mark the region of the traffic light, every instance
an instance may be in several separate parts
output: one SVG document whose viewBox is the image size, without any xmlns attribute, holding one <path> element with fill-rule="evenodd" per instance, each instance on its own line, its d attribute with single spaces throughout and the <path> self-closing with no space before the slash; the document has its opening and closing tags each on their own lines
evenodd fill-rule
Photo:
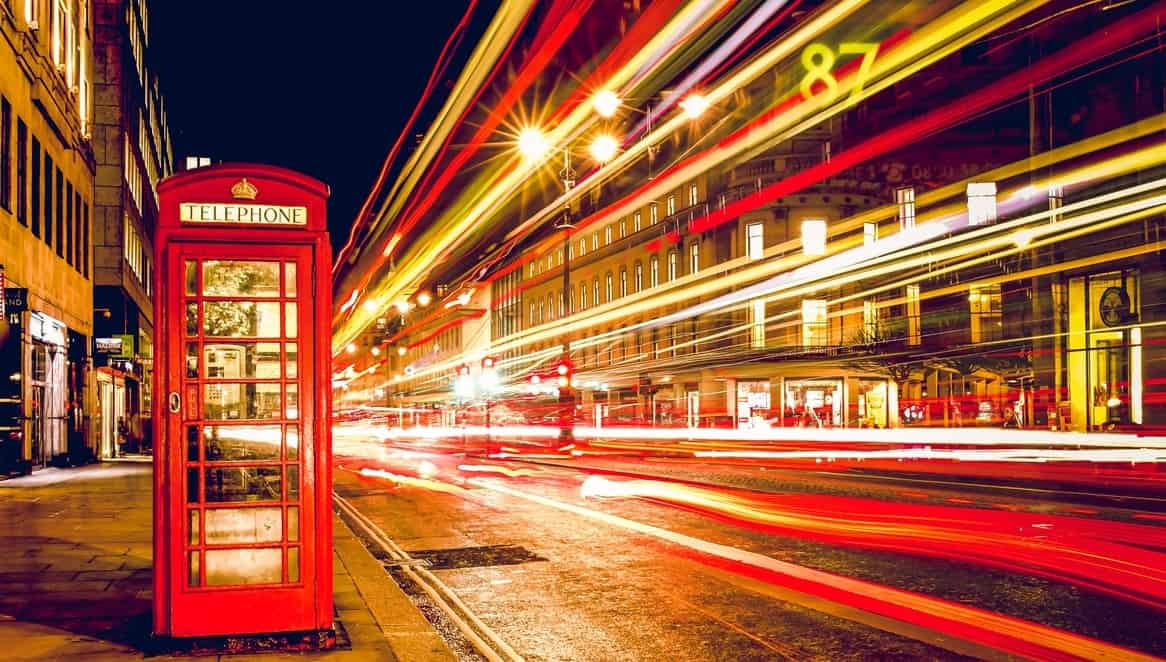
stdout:
<svg viewBox="0 0 1166 662">
<path fill-rule="evenodd" d="M 465 364 L 461 364 L 457 367 L 456 372 L 459 377 L 468 377 L 470 374 L 470 369 L 469 365 Z"/>
<path fill-rule="evenodd" d="M 483 358 L 481 363 L 481 367 L 485 370 L 493 369 L 495 366 L 495 358 L 488 356 Z"/>
<path fill-rule="evenodd" d="M 534 374 L 529 377 L 529 383 L 532 385 L 539 385 L 542 380 L 540 376 L 536 374 Z"/>
</svg>

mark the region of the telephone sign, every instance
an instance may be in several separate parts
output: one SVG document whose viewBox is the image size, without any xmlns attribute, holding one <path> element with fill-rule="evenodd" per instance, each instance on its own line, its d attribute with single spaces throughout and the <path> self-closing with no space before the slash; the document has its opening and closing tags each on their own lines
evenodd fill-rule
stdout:
<svg viewBox="0 0 1166 662">
<path fill-rule="evenodd" d="M 157 328 L 154 411 L 155 439 L 155 634 L 174 638 L 295 632 L 320 641 L 333 641 L 330 440 L 330 250 L 325 221 L 326 185 L 296 172 L 264 165 L 227 164 L 180 173 L 159 183 L 160 219 L 155 251 L 155 324 Z"/>
</svg>

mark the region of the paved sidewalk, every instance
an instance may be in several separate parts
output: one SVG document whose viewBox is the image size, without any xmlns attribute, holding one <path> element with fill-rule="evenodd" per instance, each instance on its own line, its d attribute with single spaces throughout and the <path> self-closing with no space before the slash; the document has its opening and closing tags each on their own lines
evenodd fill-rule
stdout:
<svg viewBox="0 0 1166 662">
<path fill-rule="evenodd" d="M 143 659 L 142 645 L 150 633 L 152 588 L 152 488 L 151 465 L 139 462 L 121 462 L 70 469 L 46 469 L 29 476 L 0 482 L 0 652 L 4 660 L 112 660 Z M 332 662 L 414 660 L 454 660 L 454 656 L 418 610 L 341 521 L 335 517 L 334 599 L 338 617 L 352 648 L 327 652 L 219 656 L 227 661 L 326 660 Z M 151 660 L 191 659 L 156 656 Z"/>
</svg>

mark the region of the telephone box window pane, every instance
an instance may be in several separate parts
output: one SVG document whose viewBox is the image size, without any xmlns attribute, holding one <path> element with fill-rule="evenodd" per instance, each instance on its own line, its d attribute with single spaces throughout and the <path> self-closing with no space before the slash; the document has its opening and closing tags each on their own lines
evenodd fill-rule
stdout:
<svg viewBox="0 0 1166 662">
<path fill-rule="evenodd" d="M 276 383 L 210 383 L 204 385 L 204 418 L 210 420 L 270 419 L 279 417 L 280 409 L 280 385 Z"/>
<path fill-rule="evenodd" d="M 186 336 L 196 336 L 198 332 L 198 305 L 195 303 L 188 303 L 186 306 Z"/>
<path fill-rule="evenodd" d="M 206 545 L 265 543 L 282 541 L 282 533 L 281 509 L 277 507 L 263 508 L 208 508 L 205 515 Z"/>
<path fill-rule="evenodd" d="M 231 302 L 206 302 L 203 324 L 204 334 L 208 336 L 225 337 L 249 336 L 266 338 L 279 336 L 279 302 L 251 302 L 233 301 Z"/>
<path fill-rule="evenodd" d="M 188 461 L 196 463 L 199 459 L 199 435 L 197 426 L 191 425 L 187 427 L 187 437 Z M 198 484 L 196 479 L 195 483 Z"/>
<path fill-rule="evenodd" d="M 285 308 L 285 313 L 286 337 L 291 338 L 297 338 L 297 315 L 296 304 L 293 302 L 288 302 L 284 304 Z"/>
<path fill-rule="evenodd" d="M 204 346 L 206 378 L 271 378 L 276 379 L 280 378 L 279 343 L 265 342 L 240 342 L 231 344 L 221 343 L 209 343 Z"/>
<path fill-rule="evenodd" d="M 206 551 L 206 586 L 221 586 L 280 583 L 282 572 L 282 550 L 278 548 L 266 548 L 264 549 L 230 549 L 210 550 Z"/>
<path fill-rule="evenodd" d="M 198 468 L 189 468 L 187 471 L 187 499 L 188 503 L 195 503 L 199 502 L 199 485 Z"/>
<path fill-rule="evenodd" d="M 249 426 L 207 426 L 204 433 L 206 437 L 205 442 L 206 461 L 236 461 L 249 460 L 258 461 L 279 459 L 280 443 L 280 426 Z"/>
<path fill-rule="evenodd" d="M 279 297 L 279 263 L 273 262 L 218 260 L 208 260 L 203 263 L 203 274 L 202 295 L 210 296 Z"/>
<path fill-rule="evenodd" d="M 295 542 L 299 540 L 299 508 L 296 506 L 292 506 L 287 509 L 287 530 L 288 528 L 287 540 L 291 542 Z"/>
<path fill-rule="evenodd" d="M 280 500 L 281 482 L 281 472 L 279 466 L 262 467 L 207 467 L 205 481 L 206 502 L 239 502 L 276 501 Z"/>
<path fill-rule="evenodd" d="M 288 561 L 288 583 L 294 583 L 299 582 L 300 578 L 299 565 L 299 547 L 290 547 L 287 549 Z"/>
<path fill-rule="evenodd" d="M 185 293 L 188 295 L 193 295 L 197 293 L 197 281 L 196 262 L 188 259 L 185 263 Z"/>
<path fill-rule="evenodd" d="M 285 346 L 285 354 L 286 378 L 297 378 L 298 366 L 298 346 L 294 343 L 287 343 Z"/>
<path fill-rule="evenodd" d="M 287 477 L 288 491 L 287 500 L 297 500 L 299 497 L 299 469 L 298 465 L 287 465 Z"/>
<path fill-rule="evenodd" d="M 199 510 L 188 510 L 189 532 L 189 545 L 197 545 L 199 542 Z"/>
<path fill-rule="evenodd" d="M 285 418 L 292 419 L 298 418 L 298 384 L 286 384 L 286 394 L 287 402 L 285 414 Z"/>
<path fill-rule="evenodd" d="M 196 343 L 187 343 L 186 350 L 186 377 L 191 378 L 198 378 L 198 351 Z"/>
<path fill-rule="evenodd" d="M 189 569 L 188 582 L 190 586 L 200 586 L 199 569 L 199 551 L 192 551 L 188 553 L 188 567 Z"/>
<path fill-rule="evenodd" d="M 295 460 L 299 458 L 298 449 L 298 427 L 294 425 L 289 425 L 286 429 L 287 459 L 291 460 Z"/>
<path fill-rule="evenodd" d="M 284 264 L 285 284 L 285 296 L 290 297 L 296 297 L 296 264 L 293 262 L 289 262 Z"/>
</svg>

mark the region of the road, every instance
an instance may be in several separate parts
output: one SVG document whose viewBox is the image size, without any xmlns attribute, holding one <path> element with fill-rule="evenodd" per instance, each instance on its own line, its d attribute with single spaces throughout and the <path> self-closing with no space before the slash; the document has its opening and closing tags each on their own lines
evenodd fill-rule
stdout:
<svg viewBox="0 0 1166 662">
<path fill-rule="evenodd" d="M 601 456 L 466 457 L 453 445 L 400 444 L 339 434 L 336 453 L 335 491 L 370 532 L 365 538 L 376 553 L 380 533 L 399 549 L 386 571 L 406 587 L 469 660 L 478 654 L 456 629 L 455 620 L 477 619 L 472 631 L 528 660 L 1009 659 L 1009 655 L 1046 659 L 1128 659 L 1166 655 L 1166 637 L 1161 626 L 1166 612 L 1166 495 L 1152 486 L 1065 484 L 1062 479 L 1041 481 L 880 469 L 814 470 L 755 459 Z M 417 567 L 462 605 L 460 617 L 444 617 L 409 576 Z"/>
</svg>

